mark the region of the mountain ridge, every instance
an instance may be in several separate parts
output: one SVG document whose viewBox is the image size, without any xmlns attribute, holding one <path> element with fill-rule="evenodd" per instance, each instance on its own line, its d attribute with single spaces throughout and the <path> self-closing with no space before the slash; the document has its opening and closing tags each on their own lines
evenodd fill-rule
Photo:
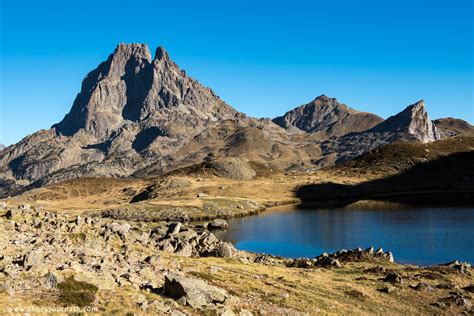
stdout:
<svg viewBox="0 0 474 316">
<path fill-rule="evenodd" d="M 153 58 L 147 44 L 127 44 L 121 43 L 108 58 L 86 76 L 69 112 L 63 119 L 48 130 L 41 130 L 0 152 L 0 168 L 4 192 L 11 192 L 84 176 L 98 176 L 121 177 L 157 175 L 188 165 L 199 163 L 210 157 L 242 157 L 270 169 L 291 171 L 312 170 L 350 159 L 384 144 L 400 140 L 411 140 L 427 142 L 439 139 L 436 128 L 429 119 L 424 104 L 406 109 L 393 117 L 384 120 L 375 114 L 356 111 L 332 98 L 323 95 L 272 120 L 248 117 L 223 101 L 209 88 L 190 77 L 173 62 L 164 48 L 158 47 Z"/>
</svg>

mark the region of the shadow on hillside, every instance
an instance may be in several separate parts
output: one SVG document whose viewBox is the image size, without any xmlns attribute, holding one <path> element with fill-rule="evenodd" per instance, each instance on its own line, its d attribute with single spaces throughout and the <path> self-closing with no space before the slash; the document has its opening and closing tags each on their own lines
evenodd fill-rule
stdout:
<svg viewBox="0 0 474 316">
<path fill-rule="evenodd" d="M 474 205 L 474 151 L 449 155 L 425 163 L 421 163 L 399 174 L 380 179 L 370 181 L 355 185 L 347 185 L 332 183 L 314 184 L 302 186 L 295 190 L 295 196 L 302 200 L 300 207 L 305 208 L 313 207 L 319 204 L 341 207 L 360 200 L 374 200 L 406 203 L 420 205 Z"/>
</svg>

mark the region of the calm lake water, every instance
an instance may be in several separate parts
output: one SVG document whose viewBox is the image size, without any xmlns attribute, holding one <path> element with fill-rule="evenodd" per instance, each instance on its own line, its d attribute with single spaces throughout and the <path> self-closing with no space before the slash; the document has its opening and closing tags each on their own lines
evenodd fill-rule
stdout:
<svg viewBox="0 0 474 316">
<path fill-rule="evenodd" d="M 287 257 L 314 257 L 324 252 L 333 252 L 341 249 L 364 248 L 372 246 L 392 251 L 397 262 L 425 265 L 444 263 L 454 260 L 468 261 L 474 264 L 474 208 L 457 207 L 419 208 L 393 206 L 389 208 L 358 205 L 360 206 L 332 209 L 295 209 L 290 208 L 267 211 L 259 215 L 229 220 L 230 228 L 226 231 L 217 232 L 220 238 L 233 243 L 238 249 Z"/>
</svg>

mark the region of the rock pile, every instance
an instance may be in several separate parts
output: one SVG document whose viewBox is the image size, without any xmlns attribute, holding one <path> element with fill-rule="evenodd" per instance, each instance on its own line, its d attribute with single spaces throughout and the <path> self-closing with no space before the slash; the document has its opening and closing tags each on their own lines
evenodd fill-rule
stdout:
<svg viewBox="0 0 474 316">
<path fill-rule="evenodd" d="M 197 257 L 201 256 L 236 257 L 241 255 L 231 244 L 221 241 L 212 233 L 204 229 L 196 230 L 179 222 L 170 223 L 162 222 L 150 224 L 118 221 L 87 216 L 71 217 L 34 208 L 25 205 L 15 209 L 6 207 L 0 219 L 0 228 L 2 232 L 0 238 L 0 280 L 19 280 L 26 274 L 45 279 L 46 284 L 57 284 L 64 281 L 63 274 L 71 275 L 74 281 L 92 284 L 100 290 L 111 290 L 117 287 L 131 287 L 137 290 L 141 289 L 159 292 L 166 281 L 164 277 L 170 269 L 161 258 L 159 250 L 171 252 L 180 255 Z M 224 291 L 203 283 L 176 277 L 172 279 L 168 278 L 168 291 L 176 284 L 187 284 L 190 288 L 185 287 L 185 296 L 187 304 L 191 306 L 206 305 L 224 301 L 228 296 Z M 198 296 L 193 296 L 194 291 L 201 291 Z M 179 272 L 179 266 L 174 266 L 173 269 Z"/>
<path fill-rule="evenodd" d="M 294 259 L 288 262 L 286 266 L 293 267 L 341 267 L 344 262 L 372 261 L 381 260 L 386 260 L 390 262 L 394 262 L 393 254 L 389 251 L 385 253 L 382 248 L 380 248 L 374 251 L 373 246 L 364 250 L 362 248 L 358 248 L 350 250 L 343 249 L 332 254 L 324 253 L 313 259 L 301 258 Z"/>
</svg>

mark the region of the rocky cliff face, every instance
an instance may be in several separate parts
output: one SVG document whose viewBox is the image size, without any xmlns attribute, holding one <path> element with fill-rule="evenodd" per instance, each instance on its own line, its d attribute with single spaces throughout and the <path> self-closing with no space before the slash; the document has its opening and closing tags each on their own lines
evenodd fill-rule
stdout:
<svg viewBox="0 0 474 316">
<path fill-rule="evenodd" d="M 440 136 L 435 125 L 429 118 L 423 100 L 421 100 L 407 107 L 406 109 L 394 116 L 389 117 L 388 119 L 369 130 L 368 132 L 384 134 L 390 134 L 390 136 L 394 136 L 403 139 L 412 139 L 424 142 L 429 142 L 439 140 Z"/>
<path fill-rule="evenodd" d="M 390 117 L 379 124 L 368 130 L 361 133 L 356 133 L 345 135 L 330 143 L 326 142 L 323 147 L 323 153 L 328 155 L 337 152 L 338 154 L 333 161 L 335 163 L 340 163 L 354 158 L 366 152 L 383 145 L 397 141 L 417 141 L 425 143 L 439 140 L 440 136 L 435 126 L 428 116 L 423 101 L 419 101 L 404 109 L 402 112 Z"/>
<path fill-rule="evenodd" d="M 208 121 L 238 118 L 244 117 L 224 102 L 208 88 L 204 87 L 188 76 L 170 59 L 168 53 L 161 47 L 157 48 L 153 61 L 148 47 L 144 44 L 120 44 L 108 59 L 87 75 L 83 82 L 81 90 L 74 102 L 71 110 L 60 123 L 52 126 L 59 135 L 71 136 L 82 130 L 91 134 L 99 140 L 108 139 L 116 130 L 133 122 L 148 125 L 159 126 L 161 134 L 177 134 L 191 132 L 190 129 L 198 129 Z"/>
<path fill-rule="evenodd" d="M 210 158 L 242 157 L 267 168 L 290 171 L 295 170 L 310 170 L 350 159 L 383 144 L 398 140 L 434 141 L 440 137 L 429 119 L 422 102 L 414 104 L 399 114 L 384 121 L 377 115 L 355 111 L 333 98 L 322 96 L 273 120 L 250 118 L 238 112 L 219 98 L 213 91 L 191 78 L 173 62 L 164 48 L 158 47 L 153 58 L 145 44 L 120 44 L 107 59 L 87 75 L 69 113 L 49 130 L 42 130 L 26 137 L 18 143 L 0 151 L 0 196 L 14 194 L 22 190 L 64 180 L 86 176 L 135 177 L 147 177 L 164 173 L 181 167 L 198 163 Z"/>
<path fill-rule="evenodd" d="M 324 95 L 321 95 L 309 103 L 298 107 L 286 113 L 282 116 L 274 119 L 273 122 L 284 128 L 291 129 L 297 128 L 301 131 L 320 134 L 321 138 L 326 139 L 335 136 L 340 136 L 354 132 L 362 132 L 374 126 L 383 121 L 379 116 L 369 113 L 361 112 L 351 109 L 347 105 L 340 103 L 334 98 L 330 98 Z"/>
</svg>

